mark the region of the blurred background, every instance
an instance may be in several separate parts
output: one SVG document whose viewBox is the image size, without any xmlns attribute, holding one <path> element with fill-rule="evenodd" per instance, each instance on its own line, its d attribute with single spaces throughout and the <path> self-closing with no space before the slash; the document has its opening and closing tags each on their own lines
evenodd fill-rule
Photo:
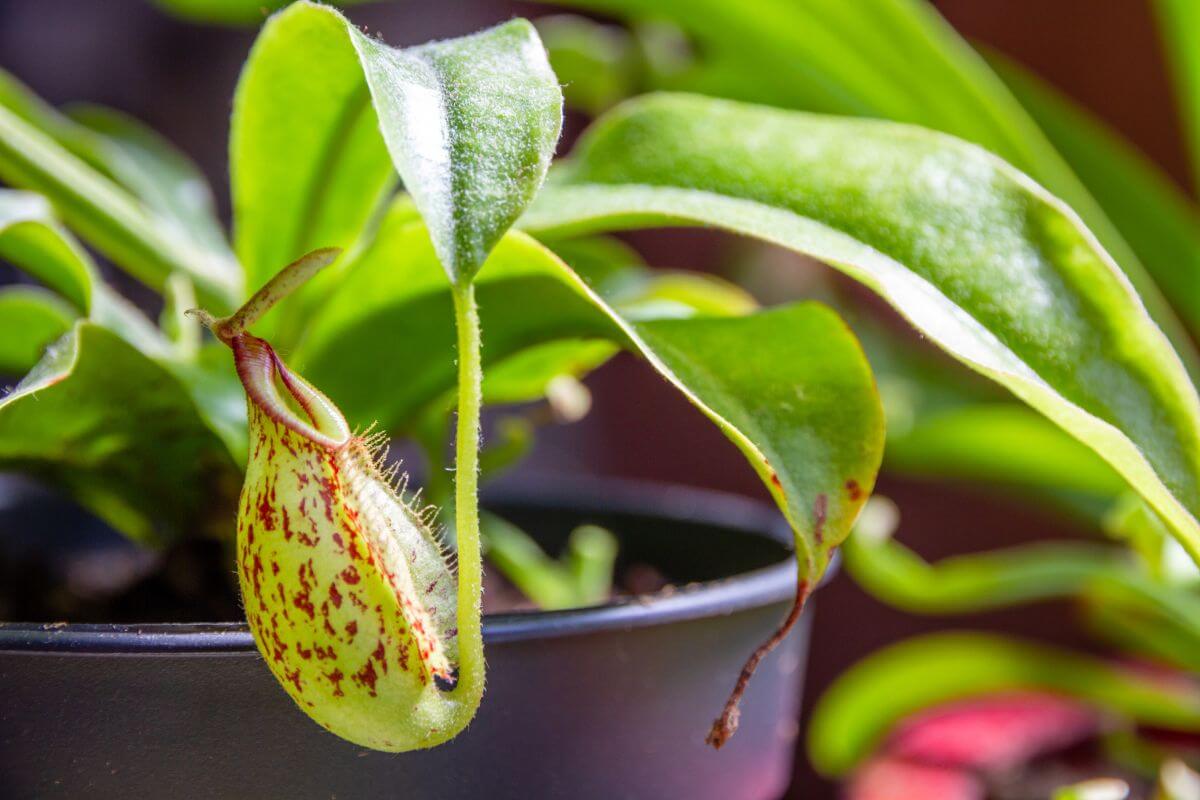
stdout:
<svg viewBox="0 0 1200 800">
<path fill-rule="evenodd" d="M 226 144 L 230 103 L 239 69 L 254 38 L 255 28 L 201 25 L 179 20 L 140 0 L 0 0 L 0 64 L 53 104 L 85 100 L 114 107 L 148 123 L 197 161 L 211 182 L 224 220 L 229 216 Z M 1191 192 L 1183 135 L 1152 10 L 1144 0 L 937 0 L 933 5 L 960 34 L 1021 64 L 1114 128 L 1156 163 L 1182 191 Z M 632 357 L 619 356 L 588 379 L 595 399 L 592 413 L 577 424 L 545 430 L 521 470 L 625 477 L 709 487 L 767 499 L 763 487 L 728 441 L 678 394 Z M 1041 539 L 1086 535 L 1076 517 L 981 484 L 899 476 L 885 471 L 878 489 L 897 503 L 903 516 L 898 538 L 929 559 Z M 841 573 L 818 596 L 805 710 L 841 669 L 881 646 L 920 632 L 949 627 L 1005 631 L 1088 648 L 1066 604 L 1044 604 L 954 619 L 909 616 L 873 600 Z M 848 289 L 817 264 L 798 270 L 775 270 L 780 260 L 797 258 L 701 231 L 673 231 L 628 237 L 651 264 L 715 272 L 737 279 L 766 303 Z M 351 18 L 396 46 L 464 33 L 517 15 L 536 18 L 557 12 L 552 5 L 480 0 L 418 4 L 398 0 L 355 7 Z M 812 799 L 835 796 L 832 787 L 811 772 L 801 751 L 792 796 Z M 572 110 L 560 152 L 566 152 L 587 118 Z M 113 281 L 147 305 L 158 300 L 117 275 Z"/>
</svg>

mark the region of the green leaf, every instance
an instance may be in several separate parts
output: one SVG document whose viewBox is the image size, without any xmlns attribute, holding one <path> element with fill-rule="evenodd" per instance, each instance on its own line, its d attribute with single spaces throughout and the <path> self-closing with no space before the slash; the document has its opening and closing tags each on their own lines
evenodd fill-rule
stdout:
<svg viewBox="0 0 1200 800">
<path fill-rule="evenodd" d="M 1121 231 L 1192 331 L 1200 336 L 1200 216 L 1195 205 L 1154 164 L 1105 125 L 1028 72 L 992 54 L 999 73 Z"/>
<path fill-rule="evenodd" d="M 1190 589 L 1163 584 L 1124 550 L 1090 544 L 1043 542 L 982 554 L 951 557 L 930 564 L 892 538 L 896 519 L 894 508 L 876 497 L 865 509 L 843 550 L 846 568 L 858 584 L 883 602 L 911 613 L 945 615 L 977 612 L 1049 599 L 1102 597 L 1106 610 L 1120 609 L 1144 628 L 1170 626 L 1181 645 L 1171 655 L 1173 662 L 1194 663 L 1200 646 L 1200 600 Z M 1100 632 L 1112 639 L 1110 630 Z"/>
<path fill-rule="evenodd" d="M 640 354 L 717 425 L 740 448 L 781 505 L 795 529 L 805 577 L 813 581 L 824 570 L 830 549 L 840 543 L 873 485 L 882 446 L 882 414 L 866 362 L 853 336 L 833 312 L 812 302 L 744 316 L 635 321 L 595 292 L 550 251 L 520 233 L 504 237 L 477 277 L 487 369 L 537 345 L 565 339 L 604 340 Z M 455 379 L 449 293 L 427 234 L 421 225 L 403 221 L 394 228 L 386 224 L 359 264 L 348 266 L 343 283 L 312 323 L 310 336 L 294 355 L 307 378 L 323 388 L 355 424 L 378 419 L 392 429 L 414 426 L 422 410 L 452 391 Z M 370 390 L 380 374 L 406 376 L 387 393 Z M 372 345 L 383 337 L 392 344 L 384 350 Z"/>
<path fill-rule="evenodd" d="M 20 286 L 0 286 L 0 374 L 23 375 L 36 364 L 46 346 L 60 337 L 70 328 L 76 316 L 74 309 L 54 294 L 36 287 Z"/>
<path fill-rule="evenodd" d="M 105 156 L 96 149 L 101 139 L 46 106 L 6 74 L 0 73 L 0 178 L 14 186 L 32 190 L 46 197 L 54 206 L 58 216 L 95 247 L 136 278 L 158 290 L 171 272 L 184 272 L 194 281 L 205 300 L 220 310 L 228 306 L 242 288 L 239 266 L 225 253 L 198 246 L 192 238 L 181 233 L 177 225 L 166 224 L 147 205 L 88 161 L 102 161 Z"/>
<path fill-rule="evenodd" d="M 1200 693 L 1185 683 L 1169 683 L 1089 657 L 1051 648 L 982 634 L 950 633 L 931 635 L 902 642 L 875 653 L 843 673 L 817 704 L 808 735 L 809 756 L 817 769 L 827 775 L 843 775 L 877 746 L 893 725 L 913 713 L 942 703 L 998 692 L 1021 690 L 1044 690 L 1073 697 L 1137 723 L 1183 731 L 1200 731 Z"/>
<path fill-rule="evenodd" d="M 106 329 L 82 320 L 62 339 L 50 347 L 40 363 L 18 387 L 0 401 L 0 469 L 17 469 L 65 489 L 102 518 L 137 541 L 158 544 L 187 531 L 224 530 L 232 519 L 239 481 L 237 470 L 223 446 L 199 417 L 189 395 L 174 375 Z"/>
<path fill-rule="evenodd" d="M 86 314 L 91 310 L 95 271 L 87 254 L 56 221 L 49 203 L 41 196 L 33 193 L 0 189 L 0 256 L 17 266 L 62 296 L 79 311 Z"/>
<path fill-rule="evenodd" d="M 519 19 L 472 36 L 399 50 L 363 35 L 332 8 L 299 1 L 267 22 L 243 71 L 235 99 L 231 138 L 231 167 L 235 216 L 235 245 L 252 285 L 260 285 L 283 264 L 314 248 L 351 245 L 394 183 L 393 162 L 431 231 L 446 270 L 454 282 L 471 279 L 493 245 L 530 202 L 546 174 L 561 124 L 561 93 L 531 24 Z M 297 305 L 309 306 L 336 281 L 337 269 L 308 286 Z"/>
<path fill-rule="evenodd" d="M 733 98 L 817 112 L 882 118 L 930 127 L 982 146 L 1021 169 L 1071 206 L 1083 219 L 1135 285 L 1151 313 L 1170 338 L 1194 376 L 1200 374 L 1200 361 L 1188 336 L 1138 259 L 1155 255 L 1132 250 L 1107 215 L 987 63 L 953 29 L 926 0 L 804 0 L 747 0 L 738 4 L 718 0 L 554 0 L 636 20 L 669 18 L 693 39 L 699 62 L 690 68 L 649 76 L 659 88 L 719 94 Z M 1173 263 L 1156 264 L 1156 274 L 1174 269 Z M 1177 5 L 1188 6 L 1193 0 L 1175 0 Z"/>
<path fill-rule="evenodd" d="M 930 131 L 888 123 L 820 117 L 698 97 L 666 95 L 630 102 L 599 121 L 578 145 L 569 173 L 542 194 L 521 227 L 549 236 L 651 225 L 712 225 L 786 246 L 825 261 L 878 293 L 933 342 L 972 369 L 1002 385 L 1098 453 L 1160 513 L 1195 559 L 1200 557 L 1200 403 L 1179 360 L 1115 264 L 1067 207 L 1014 169 L 976 147 Z"/>
<path fill-rule="evenodd" d="M 808 579 L 812 581 L 821 576 L 833 549 L 842 541 L 871 487 L 883 436 L 881 412 L 861 350 L 834 312 L 812 302 L 739 317 L 660 320 L 637 324 L 646 353 L 685 395 L 695 393 L 706 399 L 701 409 L 738 445 L 772 492 L 797 534 L 797 548 L 809 556 Z M 820 353 L 808 358 L 799 351 L 807 343 L 820 343 Z"/>
<path fill-rule="evenodd" d="M 1196 188 L 1200 190 L 1200 6 L 1193 0 L 1156 0 L 1154 5 L 1158 13 L 1161 33 L 1167 47 L 1168 62 L 1172 70 L 1180 114 L 1183 119 L 1188 141 Z"/>
<path fill-rule="evenodd" d="M 243 68 L 235 94 L 230 135 L 230 162 L 235 250 L 245 269 L 249 288 L 261 286 L 284 265 L 319 247 L 348 247 L 395 184 L 394 171 L 378 129 L 378 120 L 344 18 L 331 9 L 302 1 L 273 16 L 262 29 Z"/>
<path fill-rule="evenodd" d="M 469 283 L 497 241 L 527 207 L 545 178 L 562 125 L 562 94 L 533 25 L 518 19 L 474 35 L 399 51 L 350 28 L 380 119 L 380 126 L 395 165 L 431 233 L 437 253 L 452 283 Z"/>
<path fill-rule="evenodd" d="M 0 189 L 0 255 L 65 298 L 77 311 L 112 330 L 148 355 L 166 355 L 169 346 L 158 329 L 134 306 L 103 281 L 89 255 L 57 221 L 48 202 L 42 197 L 33 193 Z"/>
<path fill-rule="evenodd" d="M 862 588 L 886 604 L 914 613 L 927 614 L 968 613 L 1080 593 L 1088 583 L 1113 575 L 1133 574 L 1133 564 L 1122 550 L 1089 544 L 1043 542 L 988 553 L 949 557 L 932 565 L 892 538 L 896 518 L 894 508 L 877 498 L 871 501 L 845 545 L 844 554 L 847 569 Z"/>
</svg>

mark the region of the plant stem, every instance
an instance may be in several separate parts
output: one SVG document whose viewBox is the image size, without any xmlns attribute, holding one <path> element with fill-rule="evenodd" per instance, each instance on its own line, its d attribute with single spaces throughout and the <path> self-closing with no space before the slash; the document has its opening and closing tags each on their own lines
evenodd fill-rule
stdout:
<svg viewBox="0 0 1200 800">
<path fill-rule="evenodd" d="M 478 497 L 478 473 L 482 393 L 481 342 L 479 320 L 473 284 L 453 286 L 458 346 L 458 412 L 456 429 L 455 486 L 455 522 L 458 557 L 458 585 L 457 612 L 459 655 L 459 681 L 455 693 L 463 696 L 472 713 L 482 696 L 484 677 L 484 661 L 481 630 L 482 565 Z"/>
</svg>

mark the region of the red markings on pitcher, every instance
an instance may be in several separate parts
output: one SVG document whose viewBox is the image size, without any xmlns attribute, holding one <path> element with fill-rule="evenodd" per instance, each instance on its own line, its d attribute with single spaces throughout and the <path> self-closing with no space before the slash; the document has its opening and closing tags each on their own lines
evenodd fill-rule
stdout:
<svg viewBox="0 0 1200 800">
<path fill-rule="evenodd" d="M 369 659 L 358 672 L 351 676 L 352 680 L 358 685 L 367 689 L 371 697 L 377 696 L 376 689 L 376 685 L 378 678 L 372 662 Z"/>
</svg>

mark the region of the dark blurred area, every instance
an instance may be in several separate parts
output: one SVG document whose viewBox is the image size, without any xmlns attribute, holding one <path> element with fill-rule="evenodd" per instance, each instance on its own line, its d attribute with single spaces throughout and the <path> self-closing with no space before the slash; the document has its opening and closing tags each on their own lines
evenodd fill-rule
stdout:
<svg viewBox="0 0 1200 800">
<path fill-rule="evenodd" d="M 0 0 L 0 64 L 54 104 L 83 100 L 113 106 L 150 124 L 192 156 L 209 176 L 224 218 L 228 218 L 226 140 L 230 102 L 240 66 L 255 35 L 253 30 L 195 25 L 172 19 L 142 0 Z M 1142 0 L 940 0 L 934 4 L 961 33 L 1024 64 L 1116 128 L 1155 161 L 1181 186 L 1186 186 L 1187 164 L 1150 9 Z M 714 427 L 646 367 L 622 355 L 589 379 L 596 399 L 593 413 L 580 424 L 545 431 L 524 471 L 611 475 L 716 488 L 767 499 L 766 494 L 741 456 Z M 1067 606 L 1038 606 L 955 620 L 911 617 L 888 608 L 863 594 L 842 574 L 819 593 L 806 700 L 807 708 L 839 671 L 876 648 L 919 632 L 948 627 L 1001 630 L 1058 642 L 1084 644 L 1087 640 Z M 896 501 L 904 517 L 898 538 L 930 558 L 1044 538 L 1078 535 L 1071 519 L 982 488 L 884 476 L 878 490 Z M 535 17 L 555 11 L 552 6 L 484 0 L 429 4 L 398 1 L 353 8 L 349 16 L 392 44 L 403 45 L 462 33 L 517 15 Z M 737 244 L 700 231 L 643 235 L 634 240 L 651 264 L 715 270 Z M 791 797 L 812 799 L 837 796 L 833 788 L 811 773 L 801 753 Z"/>
</svg>

